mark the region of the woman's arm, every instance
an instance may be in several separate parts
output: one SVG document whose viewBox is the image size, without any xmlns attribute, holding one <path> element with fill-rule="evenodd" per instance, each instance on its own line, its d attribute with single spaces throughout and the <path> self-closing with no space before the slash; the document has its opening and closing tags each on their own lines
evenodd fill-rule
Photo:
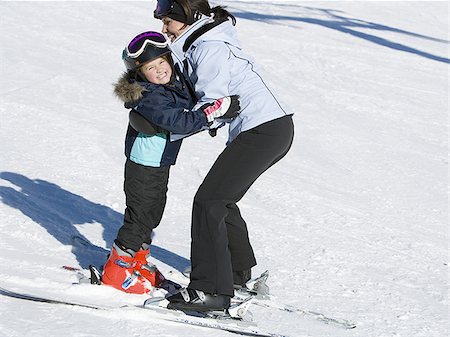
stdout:
<svg viewBox="0 0 450 337">
<path fill-rule="evenodd" d="M 230 63 L 229 60 L 232 55 L 230 50 L 226 43 L 219 41 L 206 41 L 197 46 L 188 57 L 194 72 L 197 79 L 194 84 L 198 102 L 195 108 L 212 101 L 221 97 L 230 96 L 237 93 L 230 93 L 229 89 L 231 80 L 231 76 L 229 67 Z"/>
</svg>

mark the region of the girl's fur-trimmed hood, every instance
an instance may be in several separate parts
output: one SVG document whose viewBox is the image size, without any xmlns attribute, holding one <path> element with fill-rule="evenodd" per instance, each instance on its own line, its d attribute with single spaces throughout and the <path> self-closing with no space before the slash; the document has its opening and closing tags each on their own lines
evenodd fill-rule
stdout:
<svg viewBox="0 0 450 337">
<path fill-rule="evenodd" d="M 142 86 L 137 82 L 133 79 L 131 79 L 128 73 L 124 73 L 118 80 L 114 85 L 114 94 L 121 100 L 125 103 L 138 102 L 143 96 L 143 92 L 148 91 L 147 89 Z"/>
</svg>

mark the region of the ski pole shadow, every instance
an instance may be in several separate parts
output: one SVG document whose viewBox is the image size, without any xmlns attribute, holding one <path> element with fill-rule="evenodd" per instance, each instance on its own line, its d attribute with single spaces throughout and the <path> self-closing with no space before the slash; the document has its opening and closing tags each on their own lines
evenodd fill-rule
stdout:
<svg viewBox="0 0 450 337">
<path fill-rule="evenodd" d="M 393 41 L 386 38 L 374 35 L 381 32 L 393 33 L 411 37 L 418 39 L 422 39 L 439 43 L 449 44 L 448 40 L 432 37 L 382 24 L 350 17 L 345 15 L 344 12 L 332 9 L 309 7 L 290 4 L 280 5 L 290 8 L 292 15 L 277 15 L 240 10 L 233 13 L 237 18 L 241 18 L 249 20 L 261 21 L 269 23 L 286 25 L 286 21 L 306 23 L 319 26 L 350 35 L 350 36 L 368 41 L 377 45 L 402 52 L 414 54 L 432 60 L 449 64 L 450 58 L 440 56 L 406 45 L 406 44 Z M 361 32 L 362 28 L 366 32 Z M 298 28 L 298 26 L 293 27 Z"/>
<path fill-rule="evenodd" d="M 72 246 L 72 251 L 81 267 L 85 269 L 91 264 L 100 266 L 105 263 L 109 249 L 123 221 L 123 215 L 107 206 L 99 204 L 66 190 L 55 184 L 41 179 L 31 179 L 21 174 L 10 172 L 0 172 L 0 179 L 7 181 L 16 187 L 0 186 L 0 198 L 4 204 L 16 209 L 44 228 L 47 232 L 64 245 Z M 158 260 L 178 270 L 182 271 L 190 262 L 185 258 L 158 246 L 152 245 L 152 256 Z M 95 245 L 78 230 L 77 226 L 89 223 L 100 223 L 103 228 L 102 237 L 109 247 L 100 247 Z M 89 243 L 89 247 L 79 242 Z M 74 238 L 81 238 L 75 241 Z"/>
</svg>

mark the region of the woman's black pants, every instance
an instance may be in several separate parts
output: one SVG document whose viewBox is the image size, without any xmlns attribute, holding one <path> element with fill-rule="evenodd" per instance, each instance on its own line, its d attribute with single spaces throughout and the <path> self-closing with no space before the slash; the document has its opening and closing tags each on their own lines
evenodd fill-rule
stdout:
<svg viewBox="0 0 450 337">
<path fill-rule="evenodd" d="M 260 175 L 286 155 L 292 144 L 294 133 L 294 128 L 291 115 L 265 123 L 247 131 L 240 133 L 225 149 L 219 156 L 196 193 L 193 204 L 191 236 L 191 259 L 192 269 L 189 287 L 209 293 L 233 296 L 233 271 L 239 271 L 248 269 L 256 265 L 256 260 L 248 236 L 247 226 L 236 204 Z"/>
</svg>

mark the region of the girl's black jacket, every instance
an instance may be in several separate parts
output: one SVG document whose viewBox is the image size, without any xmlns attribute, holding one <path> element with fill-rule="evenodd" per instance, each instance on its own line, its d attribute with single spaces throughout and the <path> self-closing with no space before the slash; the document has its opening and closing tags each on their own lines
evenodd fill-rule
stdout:
<svg viewBox="0 0 450 337">
<path fill-rule="evenodd" d="M 170 165 L 174 165 L 181 145 L 181 140 L 170 142 L 170 133 L 181 134 L 189 134 L 202 130 L 207 124 L 207 118 L 202 110 L 189 110 L 193 107 L 194 102 L 187 88 L 182 82 L 175 80 L 173 84 L 159 85 L 147 82 L 136 81 L 130 78 L 128 74 L 124 74 L 115 85 L 114 90 L 115 94 L 124 102 L 125 108 L 130 109 L 136 112 L 152 125 L 156 131 L 152 134 L 147 134 L 137 131 L 129 123 L 125 143 L 125 155 L 131 160 L 141 165 L 157 167 Z"/>
</svg>

